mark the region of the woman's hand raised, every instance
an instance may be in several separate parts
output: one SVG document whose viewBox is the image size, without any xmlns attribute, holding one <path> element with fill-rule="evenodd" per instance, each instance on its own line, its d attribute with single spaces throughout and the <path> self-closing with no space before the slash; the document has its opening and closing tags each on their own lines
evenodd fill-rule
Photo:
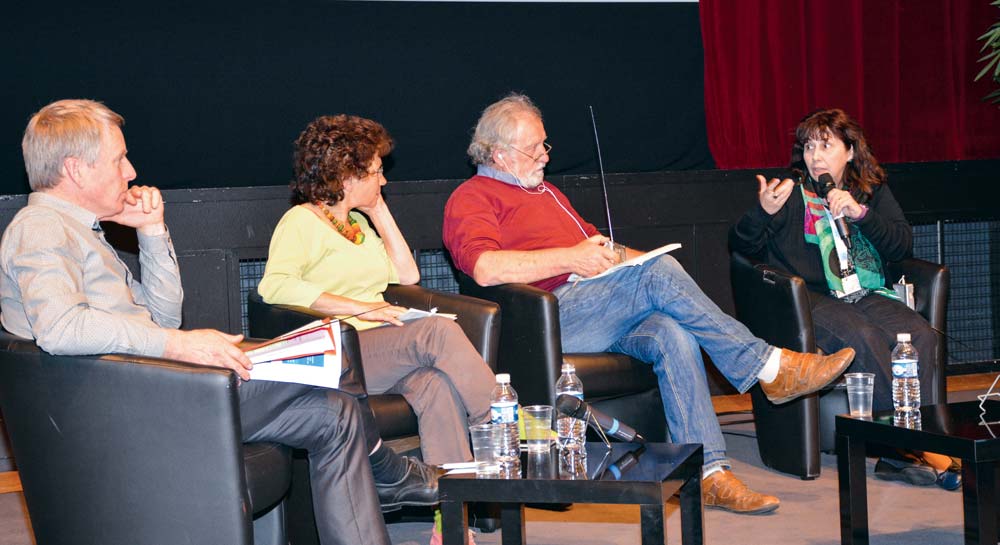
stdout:
<svg viewBox="0 0 1000 545">
<path fill-rule="evenodd" d="M 758 196 L 761 207 L 770 215 L 775 215 L 783 206 L 790 196 L 795 184 L 792 180 L 787 178 L 779 181 L 777 178 L 772 178 L 769 183 L 762 174 L 755 175 L 759 183 Z"/>
</svg>

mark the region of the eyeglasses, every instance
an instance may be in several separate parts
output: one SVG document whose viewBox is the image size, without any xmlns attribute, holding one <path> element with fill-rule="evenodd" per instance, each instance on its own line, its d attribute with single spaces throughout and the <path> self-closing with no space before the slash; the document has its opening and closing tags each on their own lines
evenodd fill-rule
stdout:
<svg viewBox="0 0 1000 545">
<path fill-rule="evenodd" d="M 534 156 L 511 145 L 508 145 L 510 148 L 528 157 L 533 161 L 538 162 L 543 155 L 548 155 L 551 151 L 553 147 L 547 142 L 542 142 L 542 144 L 544 151 L 538 155 Z"/>
<path fill-rule="evenodd" d="M 384 169 L 385 168 L 380 166 L 379 168 L 373 171 L 367 171 L 365 175 L 366 178 L 371 177 L 377 177 L 383 175 Z"/>
</svg>

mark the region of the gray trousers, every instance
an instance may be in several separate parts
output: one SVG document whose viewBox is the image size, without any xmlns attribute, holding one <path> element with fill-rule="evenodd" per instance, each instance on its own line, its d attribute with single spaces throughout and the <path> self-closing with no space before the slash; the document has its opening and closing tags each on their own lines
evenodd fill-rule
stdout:
<svg viewBox="0 0 1000 545">
<path fill-rule="evenodd" d="M 484 422 L 489 418 L 489 399 L 495 380 L 492 372 L 457 324 L 449 319 L 432 317 L 408 322 L 403 327 L 387 326 L 360 331 L 359 338 L 366 384 L 369 394 L 389 393 L 402 395 L 412 407 L 418 419 L 422 458 L 428 465 L 472 460 L 468 436 L 468 425 Z"/>
<path fill-rule="evenodd" d="M 354 397 L 343 392 L 296 384 L 252 380 L 241 384 L 239 390 L 243 439 L 247 442 L 275 442 L 308 451 L 313 504 L 320 542 L 324 545 L 341 544 L 360 544 L 391 545 L 381 512 L 369 459 L 362 410 Z"/>
</svg>

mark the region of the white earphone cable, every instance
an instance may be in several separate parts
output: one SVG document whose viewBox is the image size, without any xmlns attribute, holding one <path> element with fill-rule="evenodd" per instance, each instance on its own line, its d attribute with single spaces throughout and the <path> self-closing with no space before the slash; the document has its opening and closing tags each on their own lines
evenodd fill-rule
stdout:
<svg viewBox="0 0 1000 545">
<path fill-rule="evenodd" d="M 570 218 L 576 225 L 583 235 L 584 239 L 589 238 L 586 231 L 573 214 L 569 212 L 552 191 L 548 189 L 543 180 L 539 185 L 536 191 L 529 190 L 521 181 L 519 177 L 512 170 L 501 155 L 497 156 L 503 164 L 508 174 L 512 176 L 521 190 L 532 195 L 537 195 L 547 193 L 554 199 L 556 203 Z"/>
</svg>

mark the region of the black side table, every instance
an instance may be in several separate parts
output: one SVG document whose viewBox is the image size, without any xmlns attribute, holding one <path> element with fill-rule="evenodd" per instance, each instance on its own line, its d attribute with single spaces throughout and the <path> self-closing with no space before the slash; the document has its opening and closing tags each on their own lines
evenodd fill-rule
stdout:
<svg viewBox="0 0 1000 545">
<path fill-rule="evenodd" d="M 876 413 L 871 421 L 844 415 L 836 416 L 838 469 L 841 522 L 841 542 L 846 545 L 865 545 L 869 543 L 865 455 L 868 444 L 879 444 L 908 450 L 927 451 L 962 458 L 962 467 L 965 544 L 996 545 L 998 540 L 997 511 L 997 463 L 1000 459 L 1000 413 L 1000 402 L 990 400 L 983 406 L 986 410 L 982 416 L 978 401 L 921 407 L 920 429 L 894 425 L 892 411 Z"/>
<path fill-rule="evenodd" d="M 443 523 L 443 541 L 445 545 L 467 544 L 467 504 L 471 502 L 495 502 L 501 504 L 502 545 L 525 545 L 524 503 L 595 503 L 640 505 L 642 545 L 664 545 L 666 541 L 663 511 L 664 503 L 674 494 L 679 492 L 681 511 L 682 541 L 683 545 L 701 545 L 703 541 L 703 509 L 701 501 L 701 480 L 703 453 L 701 444 L 678 444 L 648 443 L 637 457 L 633 456 L 639 445 L 616 443 L 604 464 L 606 448 L 601 444 L 588 444 L 588 474 L 585 479 L 560 479 L 556 468 L 534 474 L 546 474 L 545 478 L 497 479 L 482 479 L 470 474 L 445 475 L 439 482 Z M 528 465 L 522 453 L 522 472 L 528 474 Z M 553 447 L 551 461 L 556 464 L 557 455 Z"/>
</svg>

